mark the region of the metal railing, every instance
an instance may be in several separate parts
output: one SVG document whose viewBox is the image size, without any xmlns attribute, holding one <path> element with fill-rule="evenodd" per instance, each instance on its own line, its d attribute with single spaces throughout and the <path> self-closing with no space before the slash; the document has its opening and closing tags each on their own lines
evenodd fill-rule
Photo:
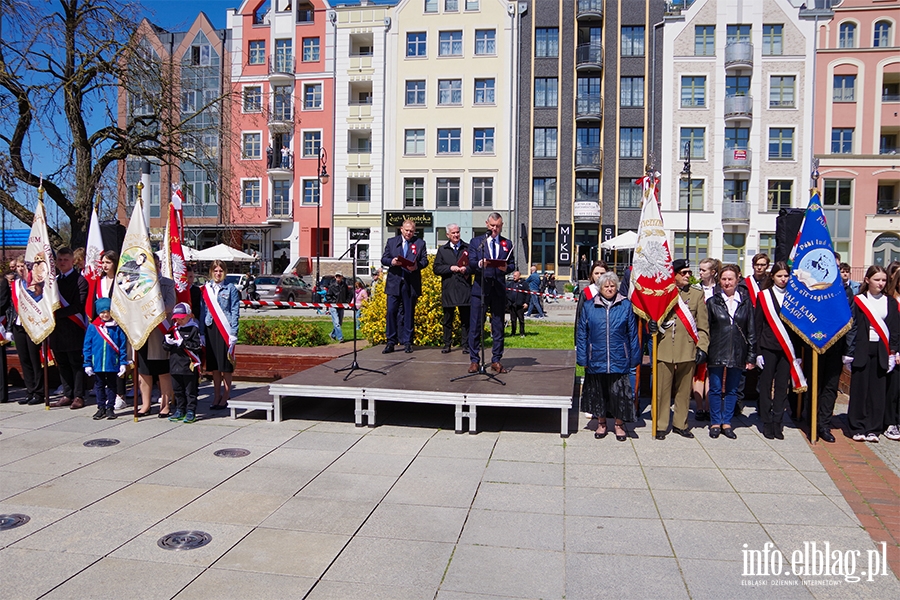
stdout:
<svg viewBox="0 0 900 600">
<path fill-rule="evenodd" d="M 268 63 L 268 72 L 270 75 L 277 74 L 286 74 L 293 75 L 295 72 L 295 61 L 292 53 L 286 53 L 282 54 L 274 54 L 269 56 Z"/>
<path fill-rule="evenodd" d="M 725 46 L 725 66 L 727 67 L 744 65 L 749 66 L 753 66 L 753 46 L 751 42 L 739 41 L 741 42 L 731 42 Z"/>
<path fill-rule="evenodd" d="M 578 94 L 576 100 L 576 118 L 585 118 L 589 117 L 602 118 L 603 100 L 601 94 Z"/>
<path fill-rule="evenodd" d="M 603 63 L 603 49 L 602 44 L 579 44 L 576 49 L 576 66 L 594 66 L 601 69 Z"/>
<path fill-rule="evenodd" d="M 575 164 L 576 168 L 593 168 L 600 169 L 602 162 L 602 149 L 598 147 L 590 147 L 586 148 L 579 148 L 575 150 Z"/>
<path fill-rule="evenodd" d="M 363 195 L 347 195 L 347 202 L 371 202 L 371 194 L 365 194 Z"/>
<path fill-rule="evenodd" d="M 721 219 L 723 223 L 728 222 L 749 222 L 750 216 L 750 210 L 749 203 L 745 201 L 740 201 L 724 200 L 722 207 L 722 215 Z"/>
<path fill-rule="evenodd" d="M 267 218 L 272 219 L 292 219 L 293 215 L 293 202 L 289 199 L 280 199 L 276 198 L 275 200 L 269 199 L 267 205 Z"/>
<path fill-rule="evenodd" d="M 576 13 L 577 17 L 593 16 L 598 17 L 602 16 L 603 8 L 603 0 L 578 0 L 577 4 Z"/>
<path fill-rule="evenodd" d="M 751 170 L 752 154 L 751 149 L 739 148 L 726 148 L 724 151 L 724 161 L 723 166 L 724 170 Z"/>
<path fill-rule="evenodd" d="M 753 100 L 751 96 L 745 95 L 729 95 L 725 97 L 724 110 L 724 118 L 730 118 L 741 117 L 748 118 L 752 117 Z"/>
</svg>

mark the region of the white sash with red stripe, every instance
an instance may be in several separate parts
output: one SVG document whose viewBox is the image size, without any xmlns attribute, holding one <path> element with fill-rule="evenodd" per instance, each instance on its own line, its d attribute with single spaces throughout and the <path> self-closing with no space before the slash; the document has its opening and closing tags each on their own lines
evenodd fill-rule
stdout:
<svg viewBox="0 0 900 600">
<path fill-rule="evenodd" d="M 759 286 L 754 277 L 752 275 L 745 278 L 746 284 L 750 293 L 751 304 L 755 308 L 757 303 L 758 295 L 761 291 Z"/>
<path fill-rule="evenodd" d="M 213 321 L 228 346 L 228 358 L 231 363 L 235 365 L 234 350 L 234 346 L 227 343 L 234 335 L 227 317 L 219 304 L 213 294 L 213 286 L 212 282 L 207 282 L 202 289 L 202 296 L 208 310 L 213 317 Z"/>
<path fill-rule="evenodd" d="M 17 315 L 16 321 L 12 324 L 21 324 L 21 320 L 18 316 L 19 312 L 19 297 L 18 299 L 19 280 L 17 279 L 12 282 L 10 286 L 11 290 L 11 297 L 12 303 Z"/>
<path fill-rule="evenodd" d="M 119 354 L 120 350 L 110 336 L 107 328 L 105 322 L 98 317 L 91 323 L 96 327 L 98 332 L 101 337 L 113 350 L 117 354 Z"/>
<path fill-rule="evenodd" d="M 82 313 L 78 313 L 73 315 L 68 315 L 68 319 L 69 319 L 79 326 L 82 330 L 86 330 L 88 322 L 86 316 Z M 67 309 L 70 305 L 62 295 L 59 296 L 61 305 Z"/>
<path fill-rule="evenodd" d="M 699 341 L 699 337 L 697 325 L 688 305 L 679 293 L 677 300 L 678 300 L 675 309 L 675 313 L 682 322 L 696 346 Z"/>
<path fill-rule="evenodd" d="M 807 383 L 802 368 L 801 359 L 796 356 L 796 352 L 785 327 L 779 316 L 779 312 L 775 305 L 775 300 L 772 292 L 761 292 L 758 296 L 758 300 L 762 305 L 763 312 L 768 323 L 782 350 L 790 361 L 790 372 L 794 392 L 802 392 L 807 390 Z"/>
<path fill-rule="evenodd" d="M 870 298 L 861 294 L 855 296 L 854 299 L 859 309 L 865 314 L 871 325 L 884 345 L 889 356 L 891 353 L 889 339 L 889 334 L 887 325 L 883 319 L 875 315 L 871 306 L 869 306 Z"/>
</svg>

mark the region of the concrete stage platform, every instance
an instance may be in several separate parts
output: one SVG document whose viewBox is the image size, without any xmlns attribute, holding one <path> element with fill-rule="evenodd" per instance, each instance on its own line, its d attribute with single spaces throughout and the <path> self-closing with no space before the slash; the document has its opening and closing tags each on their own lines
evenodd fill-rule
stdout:
<svg viewBox="0 0 900 600">
<path fill-rule="evenodd" d="M 450 379 L 467 374 L 470 359 L 458 349 L 449 354 L 442 354 L 439 348 L 418 348 L 410 355 L 401 351 L 388 355 L 381 354 L 383 345 L 359 351 L 358 364 L 362 367 L 384 371 L 385 375 L 356 370 L 344 382 L 345 372 L 334 371 L 352 364 L 352 355 L 339 358 L 282 379 L 269 385 L 269 398 L 260 393 L 228 402 L 234 417 L 236 408 L 273 410 L 275 422 L 281 421 L 281 406 L 286 398 L 339 398 L 355 400 L 355 422 L 357 426 L 375 426 L 376 401 L 392 401 L 451 405 L 455 407 L 455 432 L 463 433 L 463 419 L 468 419 L 468 432 L 477 432 L 477 410 L 478 406 L 529 408 L 554 408 L 560 410 L 560 433 L 564 438 L 569 432 L 570 411 L 575 405 L 575 350 L 509 349 L 502 362 L 510 372 L 497 377 L 506 383 L 505 386 L 480 374 L 454 382 Z"/>
</svg>

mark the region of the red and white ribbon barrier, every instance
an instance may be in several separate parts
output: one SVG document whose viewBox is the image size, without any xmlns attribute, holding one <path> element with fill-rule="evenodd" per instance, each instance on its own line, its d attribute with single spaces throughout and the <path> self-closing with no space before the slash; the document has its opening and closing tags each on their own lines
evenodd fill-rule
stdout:
<svg viewBox="0 0 900 600">
<path fill-rule="evenodd" d="M 339 308 L 348 309 L 355 308 L 353 304 L 345 303 L 323 303 L 301 302 L 279 301 L 259 301 L 241 300 L 242 306 L 251 307 L 270 306 L 284 308 Z"/>
</svg>

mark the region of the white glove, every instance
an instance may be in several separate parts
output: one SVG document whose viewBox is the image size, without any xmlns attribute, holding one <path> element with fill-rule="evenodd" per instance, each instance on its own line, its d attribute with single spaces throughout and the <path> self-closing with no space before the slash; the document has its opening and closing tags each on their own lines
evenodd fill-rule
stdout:
<svg viewBox="0 0 900 600">
<path fill-rule="evenodd" d="M 179 346 L 183 343 L 181 338 L 177 338 L 170 334 L 166 334 L 165 339 L 166 343 L 170 345 Z"/>
<path fill-rule="evenodd" d="M 125 365 L 120 365 L 118 373 L 118 377 L 122 378 L 125 376 L 127 368 Z"/>
<path fill-rule="evenodd" d="M 231 335 L 228 340 L 228 344 L 229 346 L 233 346 L 237 344 L 238 338 L 235 336 Z"/>
<path fill-rule="evenodd" d="M 85 367 L 84 370 L 85 374 L 89 377 L 94 375 L 94 370 L 90 367 Z"/>
<path fill-rule="evenodd" d="M 7 342 L 12 343 L 14 342 L 14 338 L 12 332 L 8 331 L 4 333 L 4 338 L 5 338 Z"/>
<path fill-rule="evenodd" d="M 888 356 L 888 367 L 887 372 L 890 373 L 895 368 L 896 364 L 896 356 L 892 354 Z"/>
<path fill-rule="evenodd" d="M 764 368 L 765 360 L 764 362 L 764 358 L 762 355 L 758 355 L 756 359 L 756 363 L 757 367 L 761 370 Z"/>
<path fill-rule="evenodd" d="M 853 357 L 847 356 L 842 356 L 842 361 L 844 365 L 848 365 L 852 364 L 853 360 L 854 360 Z"/>
</svg>

